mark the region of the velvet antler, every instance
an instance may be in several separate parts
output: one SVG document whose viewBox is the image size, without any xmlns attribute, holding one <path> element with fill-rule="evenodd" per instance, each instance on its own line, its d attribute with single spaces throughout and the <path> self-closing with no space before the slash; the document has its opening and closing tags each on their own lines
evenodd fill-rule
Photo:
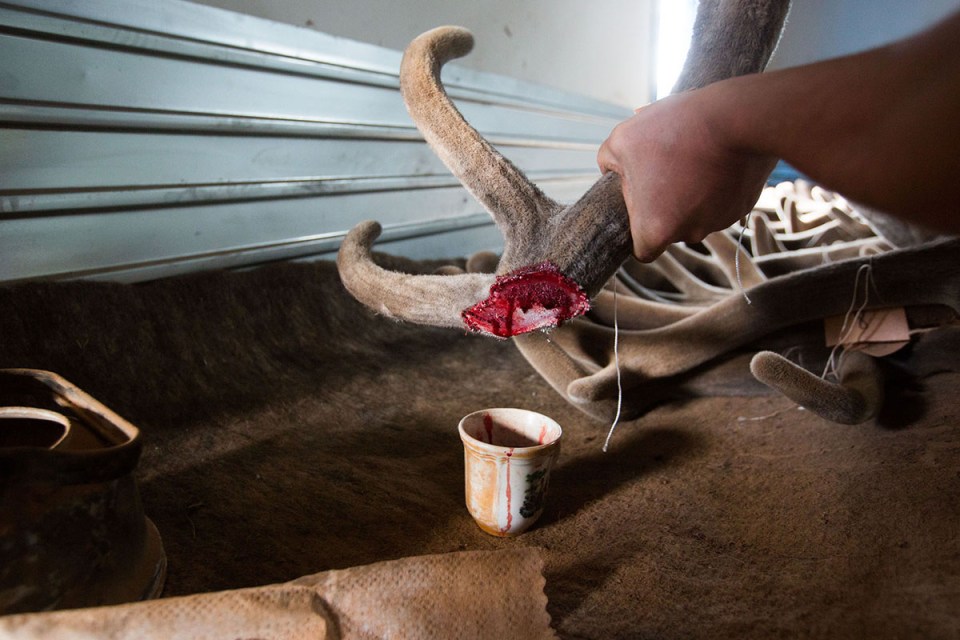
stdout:
<svg viewBox="0 0 960 640">
<path fill-rule="evenodd" d="M 356 227 L 345 239 L 338 262 L 344 285 L 359 301 L 399 319 L 441 326 L 464 326 L 503 337 L 555 325 L 588 309 L 587 296 L 595 294 L 629 254 L 630 235 L 617 176 L 604 177 L 578 203 L 566 208 L 550 199 L 469 125 L 449 99 L 439 79 L 441 66 L 449 60 L 467 54 L 474 41 L 468 30 L 456 27 L 440 27 L 417 37 L 406 50 L 400 72 L 402 94 L 412 118 L 438 156 L 492 216 L 504 237 L 504 252 L 497 269 L 500 278 L 475 274 L 400 278 L 377 267 L 369 258 L 369 245 L 375 238 L 371 222 Z"/>
<path fill-rule="evenodd" d="M 630 253 L 631 237 L 618 175 L 605 174 L 578 202 L 564 207 L 544 195 L 525 175 L 484 140 L 453 105 L 440 81 L 440 69 L 446 61 L 465 55 L 473 46 L 471 33 L 459 27 L 439 27 L 416 38 L 405 52 L 400 72 L 401 92 L 414 121 L 438 156 L 493 217 L 504 237 L 504 250 L 496 275 L 460 274 L 445 276 L 409 276 L 388 273 L 372 262 L 370 248 L 380 231 L 376 223 L 362 223 L 347 235 L 337 262 L 345 287 L 365 305 L 399 319 L 440 326 L 464 326 L 502 338 L 556 325 L 589 309 L 588 298 L 596 295 Z M 702 43 L 695 43 L 677 90 L 692 88 L 725 77 L 758 71 L 766 65 L 789 5 L 789 0 L 702 0 L 695 29 Z"/>
<path fill-rule="evenodd" d="M 630 261 L 611 279 L 629 253 L 630 239 L 618 177 L 604 176 L 576 203 L 566 208 L 550 199 L 470 127 L 450 101 L 438 78 L 442 64 L 471 50 L 473 38 L 463 29 L 443 26 L 416 39 L 405 54 L 400 83 L 411 116 L 441 159 L 491 214 L 504 236 L 505 253 L 489 274 L 453 270 L 450 276 L 413 276 L 385 271 L 370 260 L 370 248 L 380 229 L 375 222 L 362 223 L 348 235 L 338 260 L 345 285 L 356 297 L 374 309 L 405 320 L 443 326 L 466 326 L 500 336 L 510 336 L 528 361 L 559 393 L 584 412 L 608 421 L 620 407 L 616 395 L 623 381 L 623 416 L 634 416 L 694 369 L 780 329 L 849 309 L 850 287 L 866 263 L 884 295 L 867 305 L 938 306 L 949 310 L 952 323 L 960 311 L 955 264 L 959 241 L 913 246 L 930 239 L 911 231 L 877 235 L 846 203 L 816 188 L 795 183 L 813 207 L 801 212 L 796 199 L 784 192 L 772 209 L 757 208 L 749 226 L 739 231 L 750 243 L 752 257 L 727 231 L 714 234 L 703 241 L 710 255 L 676 244 L 651 265 Z M 693 89 L 727 77 L 762 70 L 773 49 L 789 5 L 788 0 L 700 0 L 690 54 L 674 91 Z M 883 398 L 879 370 L 863 353 L 844 354 L 837 384 L 817 377 L 777 354 L 763 351 L 752 361 L 755 377 L 834 422 L 857 423 L 875 414 Z M 942 277 L 918 287 L 913 274 L 924 264 Z M 572 321 L 548 335 L 531 329 L 555 326 L 572 317 Z M 587 295 L 595 299 L 591 317 L 575 318 L 588 309 Z M 754 305 L 748 306 L 740 289 L 746 289 Z M 615 358 L 618 326 L 621 355 Z M 913 248 L 890 251 L 892 245 Z"/>
</svg>

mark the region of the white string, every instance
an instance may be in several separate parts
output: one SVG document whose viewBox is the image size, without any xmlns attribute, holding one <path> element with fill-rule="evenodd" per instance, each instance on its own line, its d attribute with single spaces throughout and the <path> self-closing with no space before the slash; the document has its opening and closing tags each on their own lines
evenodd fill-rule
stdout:
<svg viewBox="0 0 960 640">
<path fill-rule="evenodd" d="M 617 289 L 617 283 L 614 279 L 614 327 L 615 331 L 614 346 L 615 363 L 617 375 L 617 384 L 618 392 L 617 409 L 615 417 L 605 440 L 602 450 L 605 454 L 607 452 L 611 438 L 620 419 L 622 403 L 622 390 L 621 375 L 618 351 L 618 325 L 617 310 L 618 306 Z"/>
<path fill-rule="evenodd" d="M 780 415 L 789 411 L 798 410 L 804 410 L 804 407 L 797 405 L 792 405 L 768 414 L 759 416 L 737 416 L 737 422 L 748 422 L 766 420 Z"/>
<path fill-rule="evenodd" d="M 743 225 L 741 225 L 735 257 L 735 268 L 737 281 L 742 294 L 745 300 L 748 305 L 752 303 L 744 288 L 741 276 L 740 267 L 740 255 L 742 247 L 742 243 L 743 237 L 754 210 L 751 210 L 747 215 Z"/>
<path fill-rule="evenodd" d="M 836 378 L 836 353 L 842 347 L 857 323 L 861 321 L 862 314 L 869 301 L 869 292 L 872 282 L 872 265 L 868 262 L 859 267 L 856 274 L 853 294 L 850 305 L 844 317 L 836 344 L 832 349 L 829 355 L 821 378 L 825 380 L 829 374 Z M 864 272 L 864 298 L 851 319 L 851 314 L 857 304 L 858 293 L 860 284 L 860 277 Z"/>
</svg>

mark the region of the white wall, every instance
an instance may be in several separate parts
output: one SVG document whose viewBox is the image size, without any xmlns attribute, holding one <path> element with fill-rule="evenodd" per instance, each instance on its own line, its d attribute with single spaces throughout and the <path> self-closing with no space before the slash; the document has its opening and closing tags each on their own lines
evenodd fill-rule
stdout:
<svg viewBox="0 0 960 640">
<path fill-rule="evenodd" d="M 432 27 L 455 23 L 473 30 L 477 43 L 473 52 L 458 63 L 473 69 L 497 73 L 574 92 L 631 108 L 647 102 L 653 94 L 653 41 L 656 0 L 604 0 L 598 3 L 581 0 L 370 0 L 194 0 L 204 4 L 316 30 L 401 51 L 411 39 Z"/>
<path fill-rule="evenodd" d="M 794 0 L 781 41 L 770 64 L 769 69 L 789 67 L 864 50 L 908 36 L 930 26 L 950 13 L 960 10 L 960 0 Z"/>
<path fill-rule="evenodd" d="M 637 106 L 654 98 L 656 8 L 657 2 L 676 3 L 680 0 L 520 0 L 352 0 L 346 3 L 332 0 L 193 0 L 197 2 L 399 50 L 420 32 L 442 24 L 460 24 L 473 30 L 478 39 L 475 51 L 459 63 L 469 68 L 498 73 L 579 93 L 625 106 Z M 930 25 L 960 7 L 960 0 L 794 0 L 783 37 L 769 68 L 783 68 L 858 51 L 910 35 Z"/>
<path fill-rule="evenodd" d="M 138 281 L 204 269 L 237 267 L 289 259 L 332 257 L 348 230 L 364 219 L 377 219 L 384 227 L 377 250 L 418 258 L 464 256 L 481 249 L 502 249 L 502 237 L 488 215 L 425 144 L 405 108 L 398 89 L 399 51 L 181 0 L 3 0 L 0 13 L 0 151 L 0 171 L 5 191 L 0 193 L 0 282 L 78 277 Z M 597 179 L 596 148 L 630 109 L 510 78 L 460 67 L 445 74 L 449 90 L 466 118 L 551 197 L 562 202 L 576 201 Z"/>
</svg>

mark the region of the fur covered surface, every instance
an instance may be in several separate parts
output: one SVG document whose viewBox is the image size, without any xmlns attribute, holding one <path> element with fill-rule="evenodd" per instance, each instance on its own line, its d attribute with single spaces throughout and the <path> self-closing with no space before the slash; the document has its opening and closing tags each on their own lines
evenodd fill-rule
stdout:
<svg viewBox="0 0 960 640">
<path fill-rule="evenodd" d="M 332 263 L 274 265 L 246 272 L 202 274 L 138 285 L 83 283 L 36 283 L 0 289 L 0 366 L 42 368 L 59 373 L 141 428 L 145 447 L 138 474 L 145 510 L 161 532 L 170 564 L 165 596 L 278 583 L 315 572 L 428 553 L 530 546 L 543 548 L 549 613 L 563 638 L 956 637 L 960 626 L 960 443 L 956 333 L 947 330 L 925 335 L 905 353 L 890 358 L 886 409 L 879 417 L 856 427 L 838 426 L 799 409 L 750 378 L 748 350 L 698 373 L 704 395 L 674 399 L 617 428 L 608 454 L 600 451 L 608 427 L 571 407 L 539 377 L 511 343 L 447 330 L 400 324 L 372 314 L 345 294 Z M 534 529 L 515 539 L 491 538 L 476 527 L 463 504 L 462 449 L 455 426 L 463 414 L 494 405 L 538 410 L 557 419 L 565 429 L 563 448 L 542 519 Z M 437 266 L 396 261 L 389 266 L 412 272 Z"/>
</svg>

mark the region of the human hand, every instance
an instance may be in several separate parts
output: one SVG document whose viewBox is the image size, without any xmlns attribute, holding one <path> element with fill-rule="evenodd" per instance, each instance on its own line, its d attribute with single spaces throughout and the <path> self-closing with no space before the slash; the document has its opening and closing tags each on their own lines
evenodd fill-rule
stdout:
<svg viewBox="0 0 960 640">
<path fill-rule="evenodd" d="M 677 241 L 698 242 L 711 232 L 725 228 L 748 213 L 756 202 L 776 159 L 765 155 L 739 150 L 734 146 L 729 127 L 714 109 L 708 89 L 674 95 L 637 110 L 636 115 L 618 125 L 598 151 L 598 164 L 603 172 L 613 171 L 619 174 L 630 221 L 634 254 L 640 261 L 651 262 L 670 244 Z"/>
</svg>

